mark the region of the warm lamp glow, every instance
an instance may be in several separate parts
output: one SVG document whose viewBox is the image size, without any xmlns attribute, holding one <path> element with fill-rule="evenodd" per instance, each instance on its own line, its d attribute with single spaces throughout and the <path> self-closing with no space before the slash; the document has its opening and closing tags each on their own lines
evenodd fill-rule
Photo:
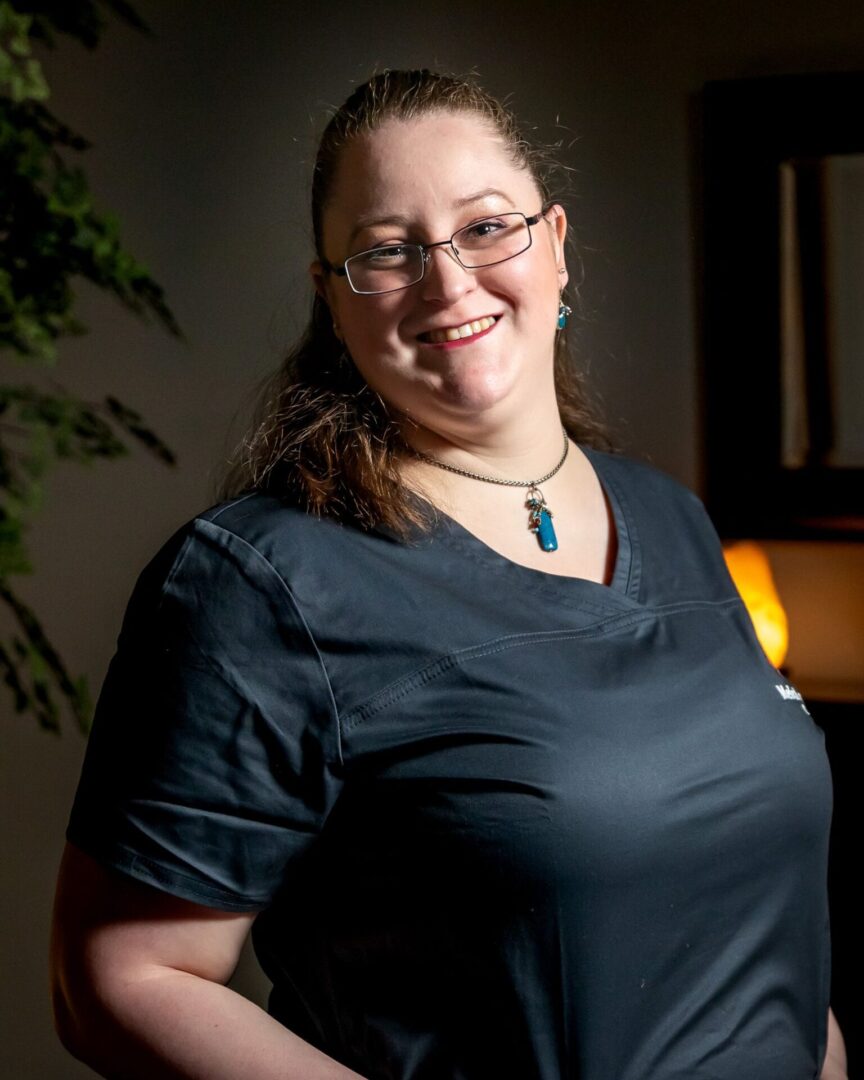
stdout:
<svg viewBox="0 0 864 1080">
<path fill-rule="evenodd" d="M 739 541 L 724 547 L 725 560 L 734 582 L 748 610 L 759 641 L 772 664 L 779 668 L 785 659 L 788 648 L 788 620 L 779 598 L 766 554 L 760 545 L 751 541 Z"/>
</svg>

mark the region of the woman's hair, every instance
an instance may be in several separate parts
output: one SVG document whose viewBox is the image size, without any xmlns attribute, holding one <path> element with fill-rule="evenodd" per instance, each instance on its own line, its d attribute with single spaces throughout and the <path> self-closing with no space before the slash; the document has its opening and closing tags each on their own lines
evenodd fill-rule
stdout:
<svg viewBox="0 0 864 1080">
<path fill-rule="evenodd" d="M 253 489 L 290 496 L 309 512 L 352 522 L 363 528 L 385 525 L 404 540 L 434 519 L 434 508 L 415 498 L 400 477 L 399 458 L 406 451 L 399 426 L 379 394 L 370 388 L 336 337 L 327 303 L 316 293 L 308 327 L 278 370 L 264 382 L 251 428 L 239 446 L 221 480 L 217 497 L 224 500 Z M 391 120 L 408 120 L 435 112 L 466 113 L 481 117 L 497 132 L 516 165 L 527 170 L 537 183 L 545 205 L 554 200 L 553 179 L 560 168 L 549 150 L 526 141 L 512 112 L 473 81 L 424 70 L 409 71 L 385 70 L 357 88 L 331 118 L 321 137 L 312 178 L 312 224 L 317 255 L 323 259 L 322 223 L 342 151 L 351 141 Z M 570 356 L 564 329 L 557 333 L 554 362 L 555 389 L 563 426 L 575 441 L 608 448 L 610 440 L 588 401 L 583 378 Z"/>
</svg>

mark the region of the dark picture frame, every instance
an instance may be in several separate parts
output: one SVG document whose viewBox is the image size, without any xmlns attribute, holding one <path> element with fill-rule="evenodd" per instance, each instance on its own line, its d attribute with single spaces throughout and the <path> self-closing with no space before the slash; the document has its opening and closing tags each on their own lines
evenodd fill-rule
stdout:
<svg viewBox="0 0 864 1080">
<path fill-rule="evenodd" d="M 781 226 L 781 162 L 864 152 L 864 72 L 770 77 L 705 84 L 702 105 L 703 157 L 703 288 L 702 295 L 706 449 L 706 503 L 721 536 L 790 539 L 864 539 L 864 468 L 835 468 L 816 462 L 793 468 L 785 467 L 782 457 L 780 230 Z M 819 349 L 808 350 L 808 396 L 820 392 Z M 860 401 L 861 422 L 864 426 L 864 400 Z"/>
</svg>

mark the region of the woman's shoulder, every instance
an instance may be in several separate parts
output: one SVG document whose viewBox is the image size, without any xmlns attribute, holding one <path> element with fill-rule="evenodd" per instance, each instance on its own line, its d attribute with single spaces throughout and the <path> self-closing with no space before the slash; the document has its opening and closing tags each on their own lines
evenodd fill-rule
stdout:
<svg viewBox="0 0 864 1080">
<path fill-rule="evenodd" d="M 175 636 L 183 626 L 199 642 L 218 639 L 221 625 L 243 626 L 246 643 L 260 639 L 268 626 L 296 622 L 295 609 L 321 593 L 343 595 L 346 582 L 358 560 L 347 557 L 337 539 L 349 531 L 333 521 L 317 518 L 283 498 L 256 490 L 209 506 L 190 517 L 160 542 L 138 573 L 123 620 L 121 638 L 141 640 L 158 637 L 160 624 L 170 625 Z"/>
<path fill-rule="evenodd" d="M 701 498 L 691 488 L 671 474 L 648 460 L 619 451 L 607 450 L 585 446 L 581 447 L 604 478 L 608 478 L 611 483 L 626 487 L 630 491 L 646 499 L 680 502 L 691 507 L 704 508 Z"/>
<path fill-rule="evenodd" d="M 357 575 L 368 555 L 377 561 L 387 556 L 379 549 L 393 547 L 394 540 L 378 530 L 367 532 L 329 517 L 311 514 L 290 497 L 255 490 L 215 503 L 190 517 L 166 539 L 141 574 L 146 581 L 165 584 L 176 578 L 239 578 L 247 585 L 256 583 L 263 588 L 277 578 L 290 589 L 308 596 L 322 588 L 331 591 Z"/>
<path fill-rule="evenodd" d="M 668 472 L 649 461 L 622 453 L 583 447 L 602 481 L 611 488 L 621 504 L 635 517 L 639 519 L 642 529 L 662 533 L 676 532 L 699 535 L 713 545 L 719 541 L 714 525 L 700 496 L 683 482 Z"/>
<path fill-rule="evenodd" d="M 219 531 L 238 537 L 256 548 L 260 544 L 267 545 L 268 539 L 278 535 L 282 539 L 294 537 L 300 540 L 312 534 L 320 534 L 321 528 L 338 527 L 335 522 L 319 518 L 305 511 L 299 504 L 288 497 L 259 490 L 251 490 L 217 503 L 198 513 L 187 525 L 193 529 L 201 529 L 214 533 Z"/>
<path fill-rule="evenodd" d="M 699 495 L 674 476 L 650 462 L 618 453 L 590 450 L 588 454 L 600 477 L 617 497 L 630 531 L 630 539 L 638 545 L 644 578 L 651 581 L 658 595 L 712 595 L 723 600 L 736 594 L 723 555 L 721 539 L 707 509 Z"/>
<path fill-rule="evenodd" d="M 241 542 L 268 558 L 279 556 L 280 560 L 295 558 L 302 552 L 309 558 L 316 558 L 325 562 L 359 553 L 358 549 L 371 543 L 393 543 L 386 530 L 366 530 L 334 516 L 309 512 L 293 496 L 259 491 L 250 491 L 214 505 L 199 513 L 188 524 L 192 530 Z"/>
</svg>

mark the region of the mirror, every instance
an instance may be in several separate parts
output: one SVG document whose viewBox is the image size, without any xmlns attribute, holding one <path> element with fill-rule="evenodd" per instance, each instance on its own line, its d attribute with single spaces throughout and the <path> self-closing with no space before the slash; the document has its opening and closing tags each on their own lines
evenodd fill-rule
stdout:
<svg viewBox="0 0 864 1080">
<path fill-rule="evenodd" d="M 864 468 L 864 303 L 864 153 L 783 161 L 780 165 L 781 460 L 783 468 Z"/>
<path fill-rule="evenodd" d="M 703 312 L 707 454 L 706 503 L 722 535 L 727 537 L 864 538 L 864 123 L 864 73 L 843 75 L 790 76 L 707 84 L 704 95 L 704 273 Z"/>
</svg>

